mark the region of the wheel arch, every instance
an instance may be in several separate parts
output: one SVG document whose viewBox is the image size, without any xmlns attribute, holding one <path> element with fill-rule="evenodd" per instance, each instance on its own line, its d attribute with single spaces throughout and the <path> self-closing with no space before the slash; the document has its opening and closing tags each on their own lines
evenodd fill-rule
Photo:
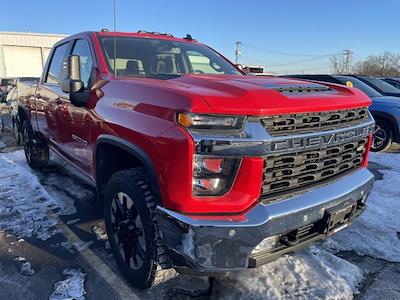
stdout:
<svg viewBox="0 0 400 300">
<path fill-rule="evenodd" d="M 400 140 L 399 126 L 398 125 L 396 120 L 392 115 L 385 112 L 379 111 L 371 111 L 371 113 L 376 121 L 379 119 L 385 121 L 389 123 L 392 129 L 393 139 L 395 142 L 399 142 Z"/>
<path fill-rule="evenodd" d="M 102 134 L 97 139 L 95 153 L 94 155 L 96 188 L 99 199 L 103 199 L 104 192 L 106 184 L 113 174 L 117 171 L 134 167 L 144 167 L 151 179 L 153 191 L 158 203 L 161 204 L 161 196 L 157 173 L 155 168 L 151 160 L 144 150 L 134 144 L 119 137 L 107 134 Z M 111 160 L 104 161 L 105 155 L 110 154 L 109 151 L 118 151 L 114 154 L 123 155 L 129 155 L 129 161 L 126 162 L 126 166 L 120 161 L 127 158 L 127 156 L 121 156 L 115 157 Z M 112 162 L 117 162 L 116 165 L 110 163 Z"/>
</svg>

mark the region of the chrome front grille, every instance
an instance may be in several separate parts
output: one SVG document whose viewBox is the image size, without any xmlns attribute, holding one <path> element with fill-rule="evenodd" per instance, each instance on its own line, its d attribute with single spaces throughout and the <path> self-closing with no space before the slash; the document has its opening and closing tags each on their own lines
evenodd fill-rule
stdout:
<svg viewBox="0 0 400 300">
<path fill-rule="evenodd" d="M 266 117 L 260 119 L 261 123 L 271 136 L 282 136 L 298 134 L 302 134 L 323 131 L 333 130 L 346 127 L 354 126 L 363 122 L 368 118 L 368 107 L 361 107 L 363 108 L 350 109 L 334 111 L 313 113 L 291 114 Z"/>
<path fill-rule="evenodd" d="M 261 192 L 262 196 L 268 195 L 269 199 L 280 195 L 293 192 L 300 188 L 327 180 L 347 171 L 359 168 L 363 160 L 364 153 L 366 152 L 368 138 L 361 139 L 329 147 L 325 149 L 300 151 L 295 153 L 278 155 L 272 155 L 264 158 L 264 164 L 262 188 Z"/>
</svg>

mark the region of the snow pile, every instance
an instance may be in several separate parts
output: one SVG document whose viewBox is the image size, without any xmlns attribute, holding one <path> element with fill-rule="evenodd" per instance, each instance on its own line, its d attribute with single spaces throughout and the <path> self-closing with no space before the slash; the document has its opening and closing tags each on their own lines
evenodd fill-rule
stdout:
<svg viewBox="0 0 400 300">
<path fill-rule="evenodd" d="M 62 273 L 68 276 L 65 280 L 57 282 L 54 286 L 54 291 L 48 300 L 84 300 L 86 292 L 85 293 L 84 285 L 85 275 L 79 270 L 69 269 L 65 269 Z"/>
<path fill-rule="evenodd" d="M 20 273 L 23 275 L 27 276 L 31 276 L 35 274 L 37 272 L 31 267 L 31 263 L 26 261 L 24 262 L 22 262 L 20 269 Z"/>
<path fill-rule="evenodd" d="M 327 241 L 324 246 L 337 251 L 353 251 L 360 255 L 366 255 L 390 261 L 400 262 L 400 240 L 397 236 L 400 231 L 400 220 L 399 216 L 400 208 L 400 173 L 399 154 L 379 153 L 372 153 L 370 157 L 370 161 L 389 168 L 388 170 L 379 170 L 383 175 L 383 180 L 376 181 L 373 190 L 368 198 L 367 209 L 362 216 L 355 220 L 352 226 L 333 237 L 333 239 Z"/>
<path fill-rule="evenodd" d="M 218 298 L 225 299 L 279 299 L 283 298 L 318 299 L 351 299 L 358 283 L 362 280 L 363 276 L 361 270 L 357 267 L 344 260 L 314 246 L 308 250 L 297 254 L 293 256 L 285 256 L 267 265 L 262 266 L 257 269 L 251 269 L 236 273 L 233 273 L 218 281 L 219 288 Z"/>
<path fill-rule="evenodd" d="M 0 230 L 4 230 L 9 231 L 16 235 L 24 237 L 29 237 L 36 236 L 44 241 L 60 231 L 54 227 L 57 223 L 56 218 L 49 217 L 50 213 L 56 215 L 76 212 L 72 201 L 63 201 L 63 199 L 52 197 L 40 183 L 38 179 L 26 163 L 23 150 L 0 155 Z"/>
</svg>

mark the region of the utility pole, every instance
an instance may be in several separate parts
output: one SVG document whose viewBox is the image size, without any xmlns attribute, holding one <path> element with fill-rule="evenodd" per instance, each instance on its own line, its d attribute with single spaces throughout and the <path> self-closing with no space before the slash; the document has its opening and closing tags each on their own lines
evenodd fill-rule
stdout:
<svg viewBox="0 0 400 300">
<path fill-rule="evenodd" d="M 236 43 L 235 59 L 235 64 L 238 64 L 238 60 L 240 55 L 241 55 L 240 48 L 241 43 L 242 42 L 238 41 Z"/>
<path fill-rule="evenodd" d="M 347 49 L 346 48 L 343 52 L 344 58 L 344 68 L 346 73 L 350 73 L 350 69 L 352 60 L 352 56 L 353 52 L 351 50 Z"/>
</svg>

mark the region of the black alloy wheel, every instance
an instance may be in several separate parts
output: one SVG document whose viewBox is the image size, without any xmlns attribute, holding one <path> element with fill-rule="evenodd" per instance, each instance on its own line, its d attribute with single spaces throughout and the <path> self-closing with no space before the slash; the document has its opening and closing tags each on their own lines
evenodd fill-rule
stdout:
<svg viewBox="0 0 400 300">
<path fill-rule="evenodd" d="M 113 236 L 116 244 L 117 244 L 121 257 L 123 257 L 126 265 L 135 270 L 139 269 L 143 264 L 145 258 L 146 248 L 146 242 L 145 240 L 143 226 L 141 218 L 131 198 L 126 194 L 120 191 L 114 198 L 111 205 L 111 222 L 113 230 Z"/>
<path fill-rule="evenodd" d="M 392 140 L 392 131 L 391 127 L 388 123 L 383 120 L 378 119 L 376 122 L 375 129 L 373 135 L 373 139 L 371 147 L 371 151 L 376 152 L 383 151 L 389 148 L 391 144 Z"/>
</svg>

